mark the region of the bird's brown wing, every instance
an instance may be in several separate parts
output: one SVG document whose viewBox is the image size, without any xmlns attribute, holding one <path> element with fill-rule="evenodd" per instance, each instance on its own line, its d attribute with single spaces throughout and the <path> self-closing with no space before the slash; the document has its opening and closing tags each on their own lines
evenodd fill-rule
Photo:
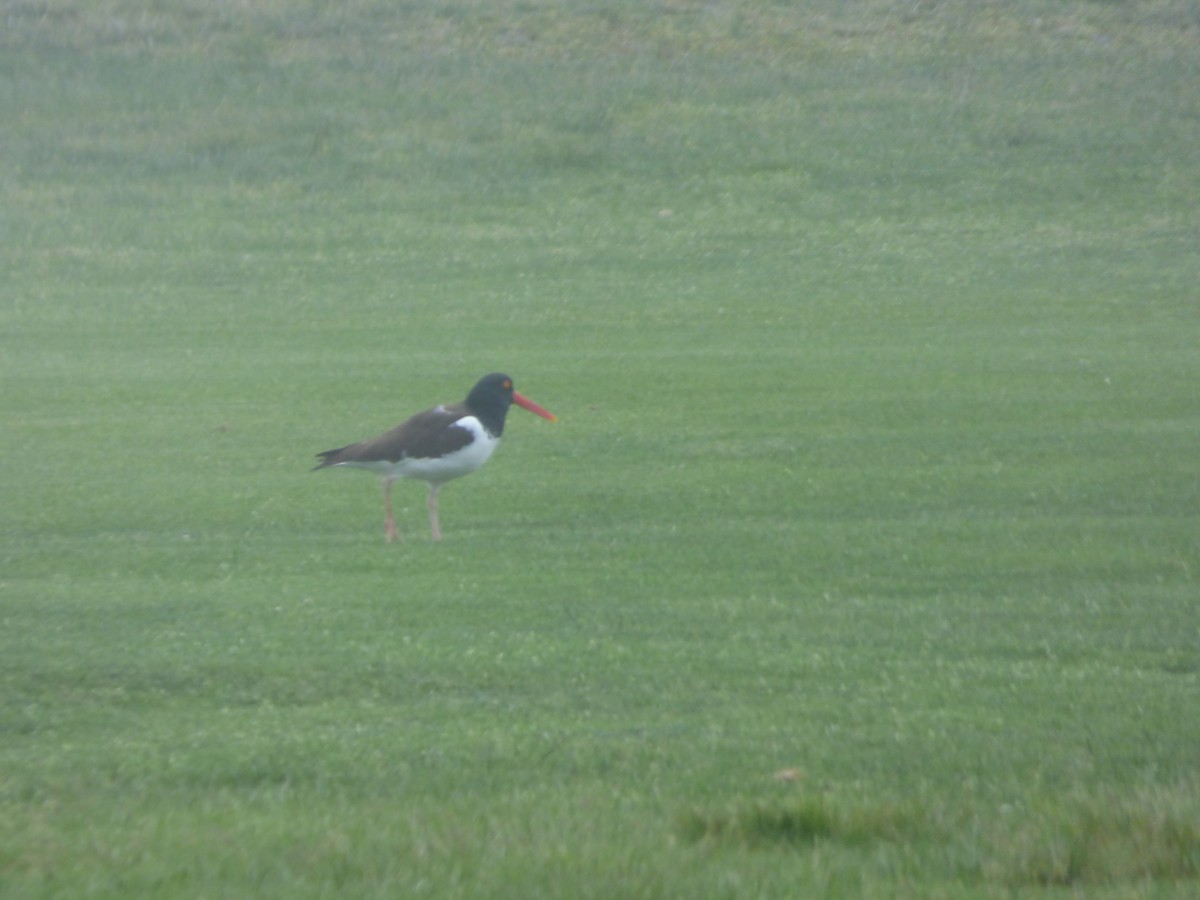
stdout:
<svg viewBox="0 0 1200 900">
<path fill-rule="evenodd" d="M 418 413 L 391 430 L 372 439 L 316 454 L 321 460 L 316 469 L 343 463 L 396 462 L 405 458 L 434 458 L 446 455 L 470 443 L 475 437 L 467 428 L 453 427 L 454 423 L 470 413 L 462 403 L 437 407 Z"/>
</svg>

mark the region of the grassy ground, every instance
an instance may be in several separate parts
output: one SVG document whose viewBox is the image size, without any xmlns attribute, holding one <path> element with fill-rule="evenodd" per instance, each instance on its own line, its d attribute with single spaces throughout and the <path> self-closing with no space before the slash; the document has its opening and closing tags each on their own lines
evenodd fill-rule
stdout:
<svg viewBox="0 0 1200 900">
<path fill-rule="evenodd" d="M 1189 2 L 551 3 L 27 2 L 0 6 L 0 375 L 0 892 L 5 897 L 374 897 L 1195 896 L 1200 873 L 1200 607 L 1197 590 L 1200 420 L 1200 16 Z M 515 410 L 493 463 L 442 493 L 443 544 L 429 542 L 420 486 L 397 489 L 404 545 L 384 545 L 379 487 L 365 475 L 308 472 L 312 453 L 378 432 L 499 368 L 562 419 L 554 426 Z"/>
</svg>

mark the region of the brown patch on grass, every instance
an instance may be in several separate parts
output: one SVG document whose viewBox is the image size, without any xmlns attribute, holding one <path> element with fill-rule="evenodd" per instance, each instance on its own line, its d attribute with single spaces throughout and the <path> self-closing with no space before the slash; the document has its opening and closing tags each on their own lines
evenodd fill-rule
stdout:
<svg viewBox="0 0 1200 900">
<path fill-rule="evenodd" d="M 729 842 L 752 846 L 787 845 L 809 845 L 824 840 L 851 845 L 862 845 L 877 841 L 899 841 L 914 835 L 924 827 L 924 813 L 914 806 L 887 802 L 878 804 L 848 803 L 820 795 L 807 795 L 786 800 L 741 802 L 717 811 L 691 809 L 680 816 L 678 826 L 680 834 L 687 840 Z"/>
</svg>

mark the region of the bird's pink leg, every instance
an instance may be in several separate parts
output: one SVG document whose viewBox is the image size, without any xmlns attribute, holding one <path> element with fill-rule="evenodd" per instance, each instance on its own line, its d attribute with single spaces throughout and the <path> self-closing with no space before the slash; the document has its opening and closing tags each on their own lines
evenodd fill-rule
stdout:
<svg viewBox="0 0 1200 900">
<path fill-rule="evenodd" d="M 428 506 L 432 531 L 432 537 L 434 541 L 440 541 L 441 535 L 438 518 L 437 507 L 437 497 L 438 485 L 431 483 L 428 501 Z"/>
<path fill-rule="evenodd" d="M 392 483 L 391 479 L 385 478 L 383 481 L 383 488 L 385 500 L 386 518 L 386 539 L 388 543 L 401 539 L 396 524 L 394 517 L 390 492 Z"/>
</svg>

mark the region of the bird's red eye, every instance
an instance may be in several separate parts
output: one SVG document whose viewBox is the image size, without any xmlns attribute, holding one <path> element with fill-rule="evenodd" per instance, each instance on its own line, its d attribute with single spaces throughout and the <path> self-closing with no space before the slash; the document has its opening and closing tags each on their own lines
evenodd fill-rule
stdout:
<svg viewBox="0 0 1200 900">
<path fill-rule="evenodd" d="M 506 379 L 503 383 L 503 388 L 508 389 L 512 388 L 513 386 L 511 381 Z"/>
</svg>

